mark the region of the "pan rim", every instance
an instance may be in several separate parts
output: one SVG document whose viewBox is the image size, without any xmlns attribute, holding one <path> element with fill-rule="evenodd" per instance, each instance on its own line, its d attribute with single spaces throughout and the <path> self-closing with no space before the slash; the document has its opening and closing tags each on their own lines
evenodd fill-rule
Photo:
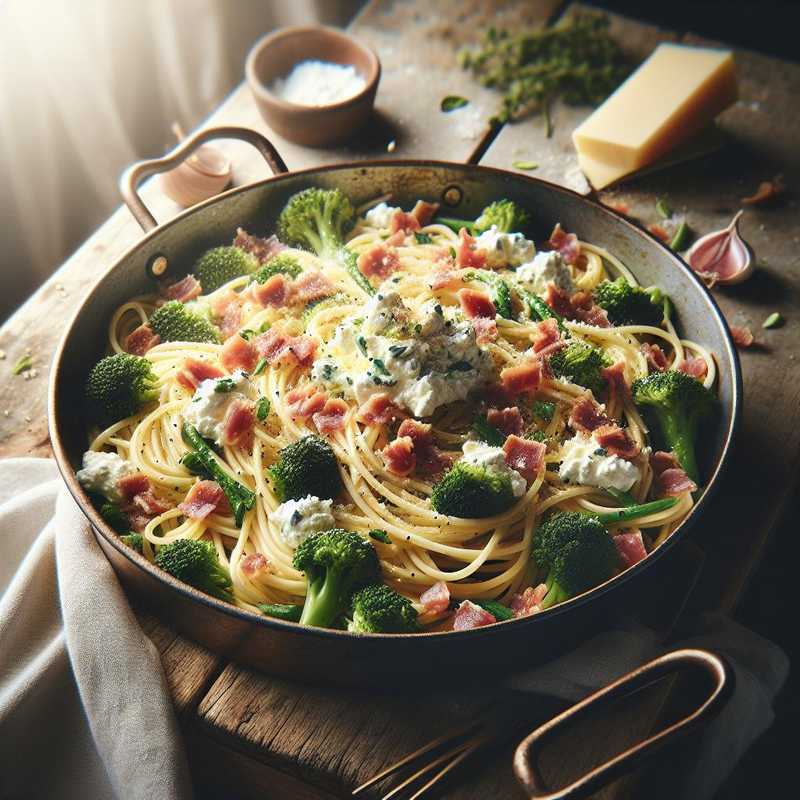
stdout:
<svg viewBox="0 0 800 800">
<path fill-rule="evenodd" d="M 532 626 L 543 620 L 551 621 L 560 615 L 568 614 L 612 591 L 616 591 L 654 564 L 684 538 L 702 515 L 719 488 L 719 483 L 729 465 L 741 416 L 743 385 L 738 355 L 726 321 L 713 295 L 682 258 L 652 234 L 592 197 L 582 195 L 570 189 L 538 178 L 488 166 L 431 159 L 372 159 L 331 164 L 278 174 L 252 183 L 230 189 L 183 211 L 148 231 L 115 260 L 95 281 L 84 296 L 67 324 L 54 353 L 48 385 L 48 429 L 58 469 L 70 493 L 98 536 L 151 578 L 166 584 L 192 602 L 197 602 L 244 623 L 255 624 L 287 633 L 303 634 L 314 637 L 371 641 L 437 641 L 444 637 L 450 640 L 493 636 L 511 624 Z M 74 327 L 102 282 L 125 261 L 145 244 L 196 213 L 238 194 L 299 177 L 349 170 L 398 167 L 407 168 L 439 168 L 482 173 L 533 185 L 567 196 L 576 202 L 593 206 L 615 222 L 660 248 L 677 268 L 688 274 L 696 290 L 705 301 L 723 335 L 726 360 L 731 366 L 732 389 L 730 421 L 725 431 L 720 454 L 700 498 L 677 529 L 645 559 L 588 591 L 539 614 L 499 622 L 466 631 L 430 631 L 408 634 L 355 634 L 345 630 L 310 627 L 257 614 L 213 598 L 163 572 L 122 542 L 95 510 L 76 478 L 65 448 L 61 440 L 57 399 L 60 382 L 60 367 Z"/>
</svg>

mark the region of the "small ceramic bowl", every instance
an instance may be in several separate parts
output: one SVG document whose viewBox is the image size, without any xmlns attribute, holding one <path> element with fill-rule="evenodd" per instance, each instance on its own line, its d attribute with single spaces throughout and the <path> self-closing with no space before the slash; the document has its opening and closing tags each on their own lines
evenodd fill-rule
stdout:
<svg viewBox="0 0 800 800">
<path fill-rule="evenodd" d="M 381 70 L 378 57 L 372 50 L 341 31 L 321 26 L 305 26 L 280 29 L 262 38 L 250 51 L 246 64 L 246 78 L 262 117 L 273 130 L 288 140 L 307 146 L 318 146 L 342 143 L 367 121 L 372 111 Z M 356 70 L 365 80 L 365 86 L 359 93 L 341 102 L 322 106 L 306 106 L 288 102 L 275 95 L 270 88 L 276 79 L 287 76 L 294 65 L 306 60 L 316 60 L 354 66 Z"/>
</svg>

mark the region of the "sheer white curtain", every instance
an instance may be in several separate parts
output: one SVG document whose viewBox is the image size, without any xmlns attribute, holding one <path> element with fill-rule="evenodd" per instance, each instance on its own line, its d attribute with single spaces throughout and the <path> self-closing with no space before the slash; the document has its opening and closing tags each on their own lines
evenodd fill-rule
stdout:
<svg viewBox="0 0 800 800">
<path fill-rule="evenodd" d="M 198 123 L 241 78 L 245 55 L 253 41 L 280 25 L 314 22 L 345 24 L 361 3 L 355 0 L 0 0 L 0 320 L 36 288 L 119 202 L 116 181 L 122 169 L 133 160 L 163 152 L 171 142 L 170 124 L 177 120 L 187 129 Z"/>
</svg>

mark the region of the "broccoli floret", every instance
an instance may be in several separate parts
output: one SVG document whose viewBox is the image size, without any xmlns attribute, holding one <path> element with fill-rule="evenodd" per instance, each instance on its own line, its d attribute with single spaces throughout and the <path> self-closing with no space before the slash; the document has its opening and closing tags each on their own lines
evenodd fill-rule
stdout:
<svg viewBox="0 0 800 800">
<path fill-rule="evenodd" d="M 550 365 L 553 372 L 556 376 L 563 377 L 575 383 L 591 390 L 596 395 L 606 387 L 606 381 L 601 374 L 602 369 L 611 365 L 610 359 L 599 349 L 587 343 L 575 340 L 553 354 L 550 358 Z"/>
<path fill-rule="evenodd" d="M 103 502 L 99 509 L 99 513 L 107 524 L 119 534 L 128 534 L 131 529 L 130 522 L 127 514 L 116 503 L 110 502 Z"/>
<path fill-rule="evenodd" d="M 667 448 L 673 451 L 689 478 L 699 485 L 699 476 L 695 451 L 695 439 L 699 420 L 711 412 L 716 402 L 714 394 L 695 378 L 675 369 L 651 374 L 634 382 L 632 388 L 633 399 L 637 405 L 651 407 L 657 419 Z"/>
<path fill-rule="evenodd" d="M 121 353 L 102 358 L 93 368 L 88 376 L 85 393 L 88 414 L 100 424 L 110 424 L 135 413 L 144 405 L 158 398 L 157 378 L 153 372 L 150 363 L 146 358 L 126 353 Z"/>
<path fill-rule="evenodd" d="M 143 536 L 139 533 L 130 533 L 120 537 L 125 544 L 141 554 L 143 551 Z"/>
<path fill-rule="evenodd" d="M 498 231 L 507 233 L 524 231 L 531 224 L 531 216 L 525 209 L 511 200 L 504 199 L 490 203 L 474 221 L 442 217 L 435 219 L 437 223 L 443 224 L 458 233 L 461 228 L 465 228 L 472 234 L 479 234 L 489 229 L 493 224 L 497 226 Z"/>
<path fill-rule="evenodd" d="M 466 518 L 482 518 L 494 516 L 507 510 L 515 501 L 511 481 L 508 475 L 462 461 L 455 464 L 432 488 L 431 500 L 434 510 L 444 515 Z"/>
<path fill-rule="evenodd" d="M 606 311 L 610 321 L 615 325 L 647 325 L 657 327 L 661 325 L 664 318 L 664 296 L 660 292 L 656 293 L 631 284 L 622 276 L 613 281 L 604 281 L 597 286 L 593 293 L 595 302 Z"/>
<path fill-rule="evenodd" d="M 302 271 L 302 267 L 295 257 L 286 253 L 282 253 L 275 256 L 253 274 L 251 280 L 260 284 L 264 283 L 276 274 L 283 274 L 293 279 L 298 277 Z"/>
<path fill-rule="evenodd" d="M 348 631 L 356 633 L 409 633 L 417 630 L 417 613 L 410 601 L 389 587 L 383 584 L 374 584 L 366 587 L 355 593 L 352 599 L 352 618 L 348 625 Z"/>
<path fill-rule="evenodd" d="M 278 219 L 278 235 L 280 240 L 295 247 L 309 250 L 324 258 L 336 258 L 343 246 L 346 235 L 355 223 L 356 217 L 354 209 L 350 201 L 340 189 L 309 188 L 295 194 L 288 200 Z"/>
<path fill-rule="evenodd" d="M 218 343 L 219 336 L 216 328 L 209 320 L 186 305 L 178 301 L 169 301 L 157 309 L 149 319 L 149 325 L 162 341 L 201 342 Z"/>
<path fill-rule="evenodd" d="M 549 590 L 541 604 L 541 608 L 546 608 L 584 592 L 611 577 L 618 562 L 618 554 L 611 536 L 597 517 L 575 512 L 558 512 L 547 519 L 539 529 L 534 540 L 533 555 L 538 566 L 548 570 L 546 584 Z"/>
<path fill-rule="evenodd" d="M 488 422 L 486 415 L 478 415 L 474 420 L 472 424 L 472 433 L 481 441 L 483 441 L 492 446 L 502 446 L 507 438 L 506 435 L 493 425 Z"/>
<path fill-rule="evenodd" d="M 495 306 L 497 314 L 506 319 L 514 319 L 510 285 L 495 273 L 487 270 L 480 270 L 466 273 L 462 278 L 466 281 L 478 281 L 487 284 L 491 290 L 491 299 Z"/>
<path fill-rule="evenodd" d="M 292 499 L 297 500 L 309 495 L 325 499 L 334 499 L 342 489 L 342 484 L 336 457 L 330 445 L 319 436 L 309 435 L 294 442 L 281 450 L 277 462 L 269 468 L 269 473 L 279 499 L 283 502 Z"/>
<path fill-rule="evenodd" d="M 349 609 L 350 599 L 355 591 L 380 579 L 379 561 L 374 546 L 355 533 L 341 529 L 334 529 L 312 535 L 299 545 L 293 557 L 293 567 L 305 573 L 308 584 L 307 593 L 299 623 L 319 627 L 329 627 Z"/>
<path fill-rule="evenodd" d="M 156 565 L 176 578 L 210 595 L 229 602 L 233 601 L 231 577 L 227 568 L 220 563 L 214 545 L 207 540 L 179 539 L 175 542 L 160 547 L 155 558 Z"/>
<path fill-rule="evenodd" d="M 287 621 L 298 622 L 301 616 L 303 607 L 299 605 L 289 604 L 259 604 L 258 607 L 265 616 L 271 617 Z"/>
<path fill-rule="evenodd" d="M 223 285 L 238 277 L 252 273 L 258 266 L 258 261 L 250 254 L 238 247 L 232 246 L 221 246 L 208 250 L 202 254 L 193 267 L 193 273 L 201 283 L 204 293 L 209 293 L 215 291 Z"/>
</svg>

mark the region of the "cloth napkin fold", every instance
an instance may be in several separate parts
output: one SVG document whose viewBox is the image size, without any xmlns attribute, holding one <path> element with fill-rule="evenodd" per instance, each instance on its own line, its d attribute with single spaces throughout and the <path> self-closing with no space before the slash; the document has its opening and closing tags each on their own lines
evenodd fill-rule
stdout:
<svg viewBox="0 0 800 800">
<path fill-rule="evenodd" d="M 157 650 L 141 630 L 83 515 L 67 492 L 52 461 L 37 459 L 0 460 L 0 798 L 30 797 L 75 800 L 183 800 L 193 796 L 183 746 Z M 693 636 L 672 646 L 706 647 L 726 656 L 736 671 L 737 684 L 734 696 L 698 744 L 696 740 L 658 767 L 651 797 L 694 800 L 709 799 L 751 743 L 773 720 L 772 702 L 789 669 L 784 652 L 770 642 L 722 617 L 703 617 Z M 652 631 L 634 625 L 602 633 L 551 663 L 507 679 L 509 691 L 567 701 L 576 700 L 665 650 Z"/>
</svg>

